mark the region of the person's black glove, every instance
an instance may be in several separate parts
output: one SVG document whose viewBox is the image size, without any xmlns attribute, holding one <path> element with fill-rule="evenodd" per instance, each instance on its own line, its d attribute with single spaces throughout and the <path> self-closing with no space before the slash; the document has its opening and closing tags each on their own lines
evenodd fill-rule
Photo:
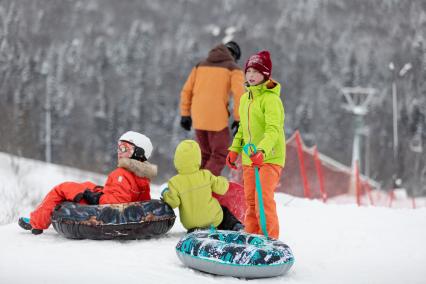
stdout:
<svg viewBox="0 0 426 284">
<path fill-rule="evenodd" d="M 238 130 L 239 126 L 239 121 L 234 121 L 231 126 L 231 128 L 233 136 L 235 136 Z"/>
<path fill-rule="evenodd" d="M 97 205 L 99 204 L 99 200 L 101 196 L 104 193 L 100 192 L 93 192 L 87 189 L 86 189 L 83 194 L 83 199 L 85 199 L 89 205 Z"/>
<path fill-rule="evenodd" d="M 190 131 L 192 124 L 192 120 L 190 116 L 183 116 L 181 117 L 181 121 L 180 123 L 181 127 L 185 129 L 186 131 Z"/>
</svg>

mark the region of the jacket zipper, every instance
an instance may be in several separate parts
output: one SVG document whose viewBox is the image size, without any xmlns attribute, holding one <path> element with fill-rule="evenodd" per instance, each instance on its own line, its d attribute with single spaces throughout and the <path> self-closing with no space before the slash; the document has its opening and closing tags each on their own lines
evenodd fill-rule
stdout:
<svg viewBox="0 0 426 284">
<path fill-rule="evenodd" d="M 249 101 L 248 111 L 247 115 L 248 119 L 247 125 L 249 137 L 249 144 L 251 144 L 252 136 L 251 137 L 250 124 L 250 112 L 251 104 L 253 103 L 254 99 L 254 97 L 251 90 L 249 90 L 249 97 L 250 103 Z"/>
</svg>

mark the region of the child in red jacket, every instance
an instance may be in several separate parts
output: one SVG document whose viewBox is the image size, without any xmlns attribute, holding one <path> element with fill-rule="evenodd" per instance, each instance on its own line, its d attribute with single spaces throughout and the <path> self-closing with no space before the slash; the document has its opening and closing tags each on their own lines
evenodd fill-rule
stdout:
<svg viewBox="0 0 426 284">
<path fill-rule="evenodd" d="M 118 167 L 108 175 L 107 181 L 103 187 L 90 182 L 77 183 L 75 182 L 64 182 L 54 187 L 47 195 L 39 206 L 31 213 L 30 218 L 20 217 L 19 224 L 24 230 L 31 230 L 33 234 L 41 234 L 43 230 L 48 228 L 51 223 L 51 216 L 55 207 L 59 204 L 65 201 L 71 201 L 89 205 L 123 203 L 150 200 L 150 179 L 156 175 L 157 171 L 157 167 L 147 162 L 152 153 L 153 147 L 149 138 L 142 134 L 132 131 L 128 131 L 121 136 L 118 142 Z"/>
</svg>

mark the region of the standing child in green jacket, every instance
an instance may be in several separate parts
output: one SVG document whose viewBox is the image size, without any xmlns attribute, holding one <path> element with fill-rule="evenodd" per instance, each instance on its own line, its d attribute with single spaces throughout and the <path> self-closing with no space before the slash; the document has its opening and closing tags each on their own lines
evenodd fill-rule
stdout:
<svg viewBox="0 0 426 284">
<path fill-rule="evenodd" d="M 285 162 L 286 148 L 284 132 L 284 108 L 280 96 L 280 84 L 270 79 L 272 67 L 269 51 L 262 51 L 248 58 L 245 67 L 246 84 L 247 92 L 241 97 L 239 106 L 240 124 L 229 151 L 226 162 L 230 168 L 236 169 L 235 162 L 239 154 L 242 153 L 244 190 L 246 202 L 245 230 L 250 233 L 262 234 L 260 215 L 261 204 L 258 199 L 256 191 L 255 167 L 259 168 L 259 173 L 267 233 L 271 238 L 279 239 L 279 224 L 274 197 L 274 191 L 279 181 L 281 172 Z M 255 144 L 257 152 L 249 151 L 247 155 L 243 149 L 246 144 Z"/>
<path fill-rule="evenodd" d="M 227 230 L 241 230 L 243 226 L 232 214 L 226 207 L 221 207 L 217 199 L 212 196 L 212 192 L 222 195 L 227 192 L 229 184 L 226 178 L 214 175 L 208 170 L 200 169 L 201 163 L 201 151 L 198 143 L 192 140 L 184 140 L 176 148 L 174 159 L 174 164 L 178 174 L 171 178 L 168 183 L 168 186 L 162 193 L 163 200 L 173 208 L 179 207 L 181 224 L 190 232 L 196 229 L 207 228 L 212 225 L 218 229 Z"/>
</svg>

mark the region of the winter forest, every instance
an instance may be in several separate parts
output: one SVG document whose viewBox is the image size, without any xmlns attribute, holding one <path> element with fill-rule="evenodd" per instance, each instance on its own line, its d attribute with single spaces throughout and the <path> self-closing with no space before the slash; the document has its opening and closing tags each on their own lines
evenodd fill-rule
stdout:
<svg viewBox="0 0 426 284">
<path fill-rule="evenodd" d="M 319 151 L 350 167 L 354 134 L 354 116 L 343 108 L 342 87 L 374 88 L 376 92 L 365 116 L 361 147 L 362 160 L 361 171 L 389 188 L 394 177 L 399 177 L 412 196 L 426 195 L 426 2 L 422 0 L 325 0 L 284 1 L 236 0 L 208 1 L 195 0 L 123 1 L 102 0 L 69 1 L 37 0 L 1 0 L 0 7 L 0 151 L 106 174 L 116 163 L 115 153 L 116 141 L 120 134 L 129 129 L 143 132 L 152 139 L 155 149 L 152 160 L 160 169 L 159 182 L 173 174 L 173 153 L 178 141 L 193 136 L 180 128 L 179 98 L 181 89 L 193 65 L 203 59 L 215 44 L 231 40 L 237 41 L 242 49 L 241 68 L 249 55 L 262 49 L 271 51 L 273 66 L 272 77 L 283 84 L 282 99 L 286 110 L 285 130 L 288 137 L 297 129 L 308 145 L 317 145 Z M 395 149 L 393 118 L 397 118 L 397 145 Z M 397 96 L 396 114 L 393 107 L 393 91 Z"/>
</svg>

